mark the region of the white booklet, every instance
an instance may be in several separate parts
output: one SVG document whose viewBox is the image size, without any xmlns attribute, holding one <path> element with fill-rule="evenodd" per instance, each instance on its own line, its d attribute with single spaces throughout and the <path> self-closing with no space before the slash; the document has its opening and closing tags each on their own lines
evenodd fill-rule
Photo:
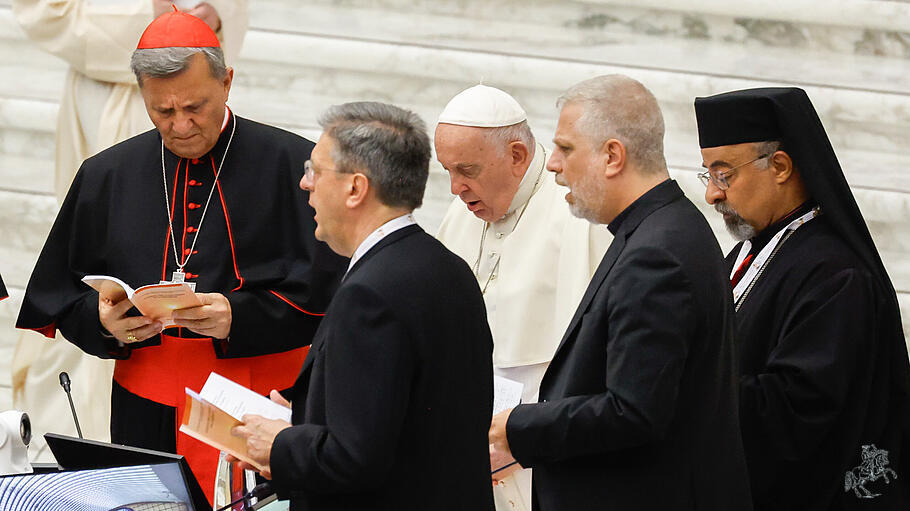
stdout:
<svg viewBox="0 0 910 511">
<path fill-rule="evenodd" d="M 274 402 L 267 398 L 212 371 L 200 392 L 200 397 L 220 408 L 236 419 L 241 421 L 244 414 L 256 414 L 266 418 L 283 420 L 287 422 L 291 422 L 291 409 L 287 407 Z"/>
<path fill-rule="evenodd" d="M 97 291 L 104 298 L 116 303 L 126 298 L 145 316 L 158 321 L 165 327 L 174 326 L 172 315 L 175 310 L 191 307 L 201 306 L 203 304 L 194 293 L 193 286 L 188 283 L 162 283 L 143 286 L 135 290 L 130 286 L 116 277 L 99 275 L 88 275 L 83 277 L 82 281 Z"/>
</svg>

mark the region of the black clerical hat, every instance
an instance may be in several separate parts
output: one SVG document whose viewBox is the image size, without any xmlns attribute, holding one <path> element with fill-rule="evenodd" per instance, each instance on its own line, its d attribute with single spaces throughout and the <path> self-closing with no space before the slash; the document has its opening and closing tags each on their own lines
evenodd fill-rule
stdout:
<svg viewBox="0 0 910 511">
<path fill-rule="evenodd" d="M 700 147 L 705 148 L 752 142 L 779 140 L 783 137 L 773 103 L 769 98 L 769 93 L 773 92 L 782 94 L 791 89 L 751 89 L 724 93 L 713 96 L 696 98 L 695 106 Z"/>
</svg>

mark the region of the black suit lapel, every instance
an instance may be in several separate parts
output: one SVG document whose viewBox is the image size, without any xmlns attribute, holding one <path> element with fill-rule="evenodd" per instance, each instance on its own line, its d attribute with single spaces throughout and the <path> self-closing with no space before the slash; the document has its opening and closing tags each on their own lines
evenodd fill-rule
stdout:
<svg viewBox="0 0 910 511">
<path fill-rule="evenodd" d="M 605 254 L 585 292 L 579 305 L 556 351 L 557 355 L 569 338 L 573 336 L 575 330 L 578 326 L 582 317 L 585 313 L 594 297 L 606 278 L 622 251 L 625 245 L 625 236 L 621 236 L 615 237 Z"/>
</svg>

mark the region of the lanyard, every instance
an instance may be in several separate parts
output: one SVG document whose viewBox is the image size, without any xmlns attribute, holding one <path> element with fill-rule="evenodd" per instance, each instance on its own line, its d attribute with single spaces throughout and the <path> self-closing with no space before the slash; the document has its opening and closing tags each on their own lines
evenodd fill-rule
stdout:
<svg viewBox="0 0 910 511">
<path fill-rule="evenodd" d="M 807 213 L 794 220 L 776 234 L 760 252 L 751 263 L 748 269 L 739 281 L 733 290 L 733 297 L 734 303 L 738 303 L 751 287 L 775 253 L 778 246 L 784 238 L 807 222 L 817 217 L 820 211 L 817 207 Z M 747 256 L 752 246 L 751 241 L 747 240 L 743 243 L 730 276 L 731 280 Z"/>
</svg>

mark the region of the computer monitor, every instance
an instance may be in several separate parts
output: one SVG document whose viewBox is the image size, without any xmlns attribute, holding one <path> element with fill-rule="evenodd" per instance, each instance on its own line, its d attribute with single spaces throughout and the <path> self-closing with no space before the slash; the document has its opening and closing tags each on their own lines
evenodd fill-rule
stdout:
<svg viewBox="0 0 910 511">
<path fill-rule="evenodd" d="M 203 511 L 206 507 L 198 508 L 190 495 L 183 469 L 178 461 L 162 463 L 76 470 L 65 470 L 53 473 L 41 473 L 0 476 L 0 509 L 7 511 L 138 511 L 143 510 L 166 511 Z"/>
<path fill-rule="evenodd" d="M 69 470 L 92 469 L 168 463 L 176 463 L 180 468 L 191 499 L 195 506 L 200 511 L 212 508 L 183 455 L 90 440 L 51 433 L 43 435 L 59 466 L 63 469 Z"/>
</svg>

